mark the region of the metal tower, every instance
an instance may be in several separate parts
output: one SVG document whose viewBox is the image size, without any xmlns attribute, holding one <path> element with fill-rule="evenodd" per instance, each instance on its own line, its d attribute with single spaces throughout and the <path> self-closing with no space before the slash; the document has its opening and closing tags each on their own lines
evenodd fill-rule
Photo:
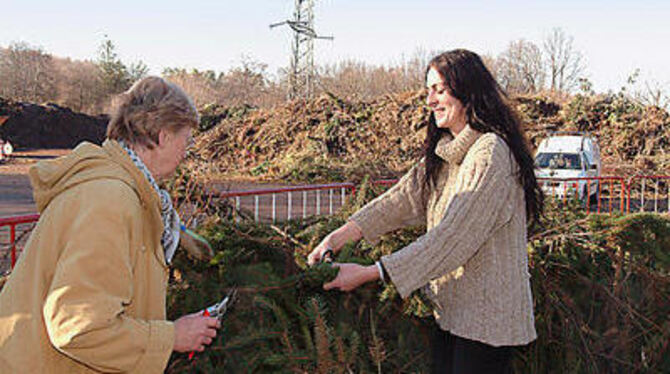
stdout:
<svg viewBox="0 0 670 374">
<path fill-rule="evenodd" d="M 314 66 L 314 48 L 313 43 L 314 39 L 322 39 L 333 40 L 333 36 L 318 36 L 314 30 L 314 0 L 295 0 L 295 8 L 292 20 L 289 20 L 269 25 L 272 28 L 286 24 L 293 30 L 294 36 L 292 46 L 292 54 L 290 63 L 289 82 L 289 97 L 290 99 L 311 97 L 314 91 L 314 81 L 315 77 Z"/>
</svg>

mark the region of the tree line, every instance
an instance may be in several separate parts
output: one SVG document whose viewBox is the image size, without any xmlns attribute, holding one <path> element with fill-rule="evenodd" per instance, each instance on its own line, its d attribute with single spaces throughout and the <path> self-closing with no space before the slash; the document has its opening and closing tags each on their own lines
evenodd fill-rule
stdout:
<svg viewBox="0 0 670 374">
<path fill-rule="evenodd" d="M 127 89 L 136 80 L 148 74 L 148 67 L 143 62 L 125 63 L 119 58 L 114 43 L 106 36 L 99 47 L 96 59 L 83 61 L 53 56 L 41 48 L 18 42 L 0 49 L 0 97 L 21 101 L 42 103 L 51 102 L 90 114 L 97 114 L 108 110 L 111 97 Z M 549 93 L 560 97 L 579 90 L 589 91 L 591 86 L 586 76 L 586 64 L 581 52 L 575 48 L 573 37 L 556 27 L 539 44 L 523 39 L 513 41 L 497 56 L 483 55 L 483 59 L 504 89 L 511 95 Z M 275 74 L 268 73 L 268 65 L 243 55 L 239 64 L 226 72 L 179 68 L 165 68 L 161 75 L 183 87 L 194 99 L 198 107 L 210 104 L 229 106 L 249 105 L 259 107 L 269 107 L 284 102 L 288 94 L 288 69 L 281 69 Z M 417 50 L 414 54 L 389 65 L 374 65 L 352 60 L 316 66 L 316 94 L 328 92 L 340 97 L 355 100 L 370 100 L 386 94 L 420 89 L 423 85 L 426 63 L 438 51 Z M 663 86 L 646 83 L 645 89 L 636 93 L 639 99 L 647 104 L 668 108 L 668 96 Z"/>
<path fill-rule="evenodd" d="M 0 48 L 0 97 L 8 98 L 16 101 L 40 103 L 52 102 L 82 112 L 97 114 L 105 111 L 112 96 L 126 90 L 134 81 L 148 74 L 148 67 L 141 61 L 127 65 L 119 59 L 115 46 L 111 40 L 105 39 L 99 46 L 97 59 L 93 61 L 83 61 L 57 57 L 50 54 L 38 47 L 33 47 L 23 42 L 16 42 L 5 48 Z"/>
</svg>

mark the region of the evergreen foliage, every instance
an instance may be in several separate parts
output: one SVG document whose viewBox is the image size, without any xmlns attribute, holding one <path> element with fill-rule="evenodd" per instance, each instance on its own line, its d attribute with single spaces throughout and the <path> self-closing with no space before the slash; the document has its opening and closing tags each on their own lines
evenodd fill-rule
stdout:
<svg viewBox="0 0 670 374">
<path fill-rule="evenodd" d="M 126 90 L 136 81 L 147 75 L 149 70 L 147 65 L 140 61 L 132 63 L 127 67 L 120 59 L 116 51 L 116 47 L 111 40 L 106 37 L 99 47 L 97 63 L 100 71 L 99 74 L 100 82 L 103 91 L 109 94 L 117 94 Z"/>
<path fill-rule="evenodd" d="M 549 216 L 555 220 L 554 229 L 537 236 L 531 246 L 531 273 L 538 337 L 525 355 L 520 355 L 517 361 L 517 372 L 564 373 L 620 373 L 657 373 L 670 371 L 670 360 L 668 356 L 668 343 L 670 339 L 670 322 L 667 317 L 670 312 L 670 219 L 659 215 L 643 214 L 620 216 L 592 215 L 584 218 L 581 212 L 565 215 L 566 210 L 554 210 Z"/>
<path fill-rule="evenodd" d="M 392 285 L 368 284 L 350 293 L 322 290 L 322 284 L 336 275 L 337 270 L 324 263 L 309 269 L 305 264 L 306 254 L 328 233 L 341 225 L 352 212 L 378 193 L 364 183 L 354 200 L 337 216 L 289 222 L 281 228 L 291 240 L 269 227 L 244 221 L 237 223 L 213 217 L 201 233 L 210 239 L 218 255 L 209 263 L 194 263 L 182 253 L 176 257 L 168 300 L 169 318 L 202 309 L 215 302 L 232 287 L 238 287 L 238 300 L 229 312 L 215 342 L 191 362 L 183 354 L 173 355 L 167 373 L 425 373 L 429 372 L 431 331 L 435 328 L 429 307 L 417 292 L 407 300 L 401 300 Z M 605 372 L 652 373 L 669 372 L 670 310 L 670 220 L 666 217 L 649 214 L 618 216 L 586 215 L 576 200 L 566 208 L 550 203 L 545 220 L 544 231 L 532 234 L 529 244 L 530 267 L 538 340 L 526 348 L 516 351 L 513 363 L 516 373 L 601 373 Z M 416 227 L 386 235 L 374 248 L 364 242 L 346 245 L 335 261 L 369 264 L 384 254 L 400 249 L 420 236 L 424 228 Z"/>
</svg>

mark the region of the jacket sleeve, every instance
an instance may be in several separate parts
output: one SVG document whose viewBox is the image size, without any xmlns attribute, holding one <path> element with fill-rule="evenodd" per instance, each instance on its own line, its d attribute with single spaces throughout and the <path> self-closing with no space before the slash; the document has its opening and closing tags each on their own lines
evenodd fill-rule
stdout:
<svg viewBox="0 0 670 374">
<path fill-rule="evenodd" d="M 174 344 L 174 328 L 172 323 L 164 320 L 144 320 L 131 317 L 125 310 L 133 301 L 133 260 L 138 248 L 131 248 L 133 235 L 142 235 L 131 231 L 132 222 L 142 216 L 136 213 L 139 202 L 133 192 L 120 182 L 106 180 L 88 182 L 69 191 L 78 195 L 75 199 L 67 199 L 71 204 L 61 218 L 69 222 L 58 222 L 66 238 L 43 308 L 43 315 L 49 339 L 56 349 L 75 360 L 98 371 L 107 372 L 134 372 L 161 373 L 165 368 Z M 155 308 L 165 308 L 163 304 Z"/>
<path fill-rule="evenodd" d="M 457 176 L 455 195 L 447 204 L 443 218 L 438 224 L 414 242 L 404 248 L 380 259 L 401 296 L 406 297 L 412 292 L 430 281 L 450 272 L 465 264 L 490 237 L 497 227 L 510 219 L 513 209 L 509 206 L 510 192 L 518 186 L 511 172 L 512 164 L 511 155 L 507 146 L 500 138 L 491 135 L 483 137 L 470 151 L 474 154 L 466 156 Z"/>
<path fill-rule="evenodd" d="M 425 171 L 423 159 L 409 171 L 390 189 L 370 202 L 350 217 L 350 220 L 355 222 L 359 226 L 364 237 L 370 243 L 376 243 L 381 235 L 403 227 L 421 224 L 425 224 L 426 218 L 426 194 L 423 187 Z"/>
</svg>

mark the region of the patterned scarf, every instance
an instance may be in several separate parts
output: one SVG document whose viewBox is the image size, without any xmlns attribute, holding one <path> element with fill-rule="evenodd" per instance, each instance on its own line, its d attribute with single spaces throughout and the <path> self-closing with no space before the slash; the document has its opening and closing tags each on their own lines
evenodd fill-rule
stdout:
<svg viewBox="0 0 670 374">
<path fill-rule="evenodd" d="M 180 229 L 181 225 L 179 216 L 173 206 L 169 193 L 165 189 L 160 189 L 147 167 L 139 157 L 125 142 L 120 140 L 119 143 L 129 156 L 138 169 L 142 172 L 159 196 L 161 205 L 161 214 L 164 228 L 161 239 L 161 243 L 164 249 L 166 262 L 170 264 L 178 245 L 180 237 Z"/>
</svg>

